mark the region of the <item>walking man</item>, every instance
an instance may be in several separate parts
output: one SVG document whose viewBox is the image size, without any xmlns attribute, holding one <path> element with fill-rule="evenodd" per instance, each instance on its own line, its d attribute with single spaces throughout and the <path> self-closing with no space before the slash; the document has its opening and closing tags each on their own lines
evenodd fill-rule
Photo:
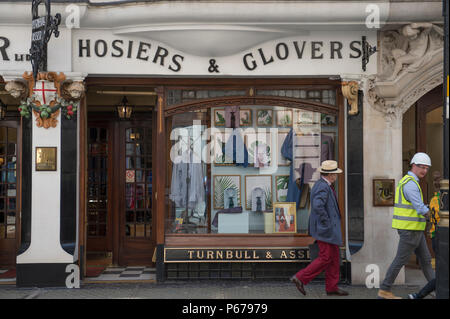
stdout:
<svg viewBox="0 0 450 319">
<path fill-rule="evenodd" d="M 320 169 L 321 177 L 314 185 L 311 191 L 311 209 L 309 221 L 309 232 L 312 237 L 316 239 L 319 247 L 319 256 L 306 267 L 295 274 L 290 280 L 296 284 L 298 290 L 304 295 L 306 295 L 305 286 L 313 279 L 323 271 L 325 271 L 326 289 L 327 295 L 345 296 L 349 293 L 338 288 L 340 268 L 339 248 L 342 244 L 341 224 L 339 207 L 333 184 L 336 180 L 338 175 L 342 170 L 338 168 L 336 161 L 328 160 L 323 162 Z"/>
<path fill-rule="evenodd" d="M 393 294 L 390 290 L 397 276 L 401 269 L 408 261 L 413 252 L 416 254 L 425 277 L 429 281 L 436 277 L 431 264 L 431 255 L 428 249 L 424 233 L 426 226 L 426 220 L 429 214 L 429 208 L 424 204 L 422 191 L 418 181 L 425 177 L 431 165 L 431 159 L 426 153 L 416 153 L 411 160 L 411 169 L 399 182 L 396 188 L 395 197 L 394 212 L 392 222 L 392 228 L 396 229 L 400 237 L 396 256 L 388 270 L 378 293 L 378 297 L 384 299 L 402 299 Z"/>
</svg>

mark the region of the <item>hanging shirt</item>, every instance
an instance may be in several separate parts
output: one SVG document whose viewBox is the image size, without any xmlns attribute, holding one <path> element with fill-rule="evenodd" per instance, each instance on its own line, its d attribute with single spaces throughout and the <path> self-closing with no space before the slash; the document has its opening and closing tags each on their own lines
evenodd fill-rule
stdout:
<svg viewBox="0 0 450 319">
<path fill-rule="evenodd" d="M 197 205 L 205 200 L 205 193 L 203 179 L 203 169 L 201 163 L 192 163 L 192 159 L 191 152 L 189 151 L 181 155 L 178 155 L 174 160 L 172 172 L 171 191 L 169 198 L 174 202 L 178 208 L 186 207 L 193 210 Z M 188 202 L 186 206 L 186 199 L 188 195 Z"/>
<path fill-rule="evenodd" d="M 240 110 L 239 106 L 227 106 L 225 109 L 225 127 L 230 128 L 239 128 L 240 126 Z"/>
<path fill-rule="evenodd" d="M 291 129 L 289 133 L 286 137 L 283 143 L 281 150 L 281 154 L 287 159 L 291 161 L 290 170 L 290 175 L 288 185 L 288 191 L 287 195 L 286 202 L 296 202 L 296 208 L 299 208 L 300 200 L 302 191 L 297 185 L 295 181 L 294 173 L 293 146 L 293 129 Z"/>
<path fill-rule="evenodd" d="M 241 133 L 241 129 L 234 129 L 233 132 L 226 143 L 222 151 L 223 151 L 228 158 L 232 158 L 233 163 L 237 166 L 241 165 L 244 167 L 248 167 L 248 152 L 242 137 Z"/>
<path fill-rule="evenodd" d="M 334 160 L 334 142 L 332 137 L 327 135 L 322 134 L 321 137 L 321 152 L 320 163 L 321 163 L 326 160 Z"/>
</svg>

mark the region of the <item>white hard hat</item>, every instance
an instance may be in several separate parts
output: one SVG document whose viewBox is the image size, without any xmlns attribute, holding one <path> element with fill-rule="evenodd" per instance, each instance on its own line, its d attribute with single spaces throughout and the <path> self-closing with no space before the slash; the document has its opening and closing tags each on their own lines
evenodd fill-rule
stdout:
<svg viewBox="0 0 450 319">
<path fill-rule="evenodd" d="M 429 156 L 426 153 L 420 152 L 414 155 L 410 163 L 411 164 L 421 164 L 429 166 L 431 166 L 431 160 Z"/>
</svg>

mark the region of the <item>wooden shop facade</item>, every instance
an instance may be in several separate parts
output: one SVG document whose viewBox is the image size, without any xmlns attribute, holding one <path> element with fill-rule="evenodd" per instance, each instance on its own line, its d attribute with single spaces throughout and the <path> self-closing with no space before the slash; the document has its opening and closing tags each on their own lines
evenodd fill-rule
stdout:
<svg viewBox="0 0 450 319">
<path fill-rule="evenodd" d="M 343 236 L 341 280 L 351 282 L 351 256 L 356 246 L 364 241 L 365 182 L 363 178 L 363 77 L 377 73 L 377 53 L 370 55 L 366 49 L 377 43 L 377 32 L 361 24 L 353 29 L 334 29 L 325 16 L 317 15 L 315 19 L 328 28 L 326 32 L 312 22 L 305 32 L 292 12 L 302 15 L 306 1 L 284 3 L 281 16 L 295 24 L 291 27 L 280 26 L 276 15 L 267 8 L 278 3 L 222 3 L 212 10 L 208 5 L 177 3 L 169 10 L 159 1 L 106 5 L 77 2 L 80 26 L 68 28 L 66 1 L 53 1 L 52 13 L 63 13 L 59 36 L 48 43 L 48 72 L 40 72 L 33 80 L 28 54 L 32 23 L 24 8 L 30 5 L 20 1 L 11 7 L 15 20 L 27 26 L 0 26 L 0 95 L 5 113 L 0 123 L 0 265 L 16 267 L 18 286 L 66 286 L 67 265 L 76 264 L 83 279 L 89 266 L 101 262 L 116 266 L 150 266 L 156 268 L 156 280 L 179 279 L 287 278 L 311 261 L 313 238 L 307 234 L 311 187 L 320 176 L 318 169 L 323 160 L 334 159 L 344 171 L 336 183 Z M 203 23 L 201 17 L 205 12 L 239 27 L 225 27 L 216 23 Z M 240 26 L 240 17 L 234 16 L 235 5 L 241 6 L 252 26 Z M 179 11 L 198 26 L 175 27 Z M 272 30 L 257 26 L 256 20 L 264 14 Z M 348 11 L 348 20 L 359 18 L 361 8 Z M 152 23 L 135 27 L 149 18 L 153 17 Z M 321 4 L 308 4 L 319 13 Z"/>
</svg>

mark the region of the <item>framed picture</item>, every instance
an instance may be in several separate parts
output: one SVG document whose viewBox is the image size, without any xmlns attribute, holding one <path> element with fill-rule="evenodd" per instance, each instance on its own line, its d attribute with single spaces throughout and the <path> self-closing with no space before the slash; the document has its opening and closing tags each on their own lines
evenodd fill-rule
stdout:
<svg viewBox="0 0 450 319">
<path fill-rule="evenodd" d="M 320 118 L 320 113 L 311 111 L 299 110 L 297 112 L 297 116 L 296 123 L 299 124 L 319 124 Z"/>
<path fill-rule="evenodd" d="M 287 127 L 292 126 L 293 120 L 293 114 L 292 110 L 277 110 L 276 113 L 276 125 L 282 127 Z"/>
<path fill-rule="evenodd" d="M 252 118 L 252 110 L 250 109 L 240 109 L 240 126 L 243 127 L 251 126 L 253 125 Z"/>
<path fill-rule="evenodd" d="M 296 202 L 276 202 L 273 206 L 274 233 L 296 233 L 297 226 L 296 213 Z"/>
<path fill-rule="evenodd" d="M 373 179 L 373 206 L 394 206 L 395 194 L 395 179 Z"/>
<path fill-rule="evenodd" d="M 219 209 L 241 206 L 240 190 L 241 180 L 241 175 L 213 175 L 213 192 L 214 196 L 213 203 L 213 209 Z M 226 193 L 233 197 L 230 203 L 230 198 L 225 198 Z M 227 191 L 231 189 L 233 191 Z M 224 203 L 227 202 L 227 205 Z"/>
<path fill-rule="evenodd" d="M 38 171 L 56 171 L 57 169 L 57 148 L 55 147 L 36 147 L 35 154 L 35 170 Z"/>
<path fill-rule="evenodd" d="M 272 175 L 245 175 L 245 203 L 246 203 L 245 207 L 247 210 L 251 210 L 255 209 L 255 202 L 255 198 L 252 199 L 252 192 L 254 196 L 261 188 L 264 202 L 265 210 L 272 210 L 273 201 L 272 188 Z"/>
<path fill-rule="evenodd" d="M 225 109 L 215 109 L 214 112 L 214 126 L 225 126 Z"/>
<path fill-rule="evenodd" d="M 272 126 L 273 124 L 273 110 L 271 109 L 260 109 L 256 111 L 257 117 L 256 116 L 258 126 Z"/>
<path fill-rule="evenodd" d="M 276 198 L 277 202 L 286 202 L 287 198 L 289 179 L 290 175 L 279 175 L 275 177 L 276 189 Z"/>
<path fill-rule="evenodd" d="M 289 132 L 282 132 L 278 131 L 277 138 L 277 144 L 278 166 L 289 166 L 291 162 L 291 161 L 285 158 L 281 153 L 281 149 L 284 142 Z"/>
<path fill-rule="evenodd" d="M 248 160 L 249 164 L 253 164 L 257 167 L 265 167 L 271 165 L 272 149 L 272 144 L 270 131 L 265 133 L 250 133 L 245 135 L 245 144 L 247 148 L 248 154 Z M 254 160 L 256 156 L 256 161 Z"/>
<path fill-rule="evenodd" d="M 337 124 L 336 121 L 336 116 L 327 114 L 321 114 L 321 124 L 327 126 L 335 126 Z"/>
</svg>

